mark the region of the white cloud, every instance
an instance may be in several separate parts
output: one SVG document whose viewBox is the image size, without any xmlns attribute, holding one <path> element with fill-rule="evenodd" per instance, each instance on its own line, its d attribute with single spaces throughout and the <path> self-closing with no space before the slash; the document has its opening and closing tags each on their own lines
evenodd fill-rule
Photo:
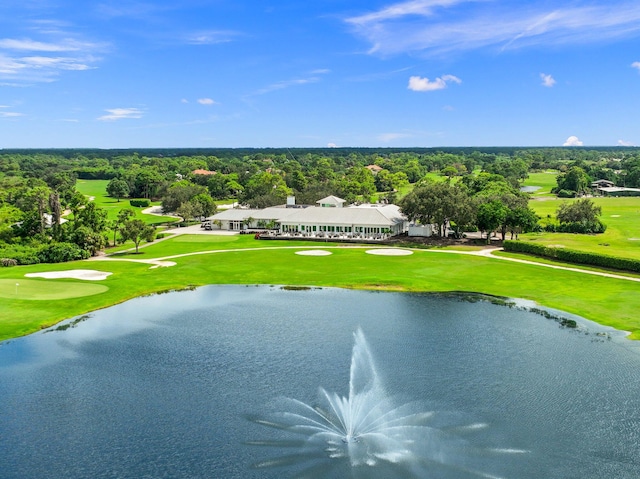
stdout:
<svg viewBox="0 0 640 479">
<path fill-rule="evenodd" d="M 57 52 L 80 51 L 92 50 L 100 46 L 94 43 L 75 41 L 77 40 L 66 39 L 59 42 L 42 42 L 29 39 L 15 39 L 5 38 L 0 40 L 0 49 L 9 50 L 29 51 L 40 52 Z"/>
<path fill-rule="evenodd" d="M 365 25 L 376 22 L 381 22 L 395 19 L 410 15 L 425 16 L 432 16 L 436 7 L 446 7 L 455 5 L 459 3 L 465 3 L 471 0 L 410 0 L 403 2 L 397 3 L 384 8 L 378 11 L 356 17 L 353 17 L 347 20 L 350 23 L 358 25 Z"/>
<path fill-rule="evenodd" d="M 583 142 L 576 136 L 570 136 L 565 142 L 562 146 L 583 146 Z"/>
<path fill-rule="evenodd" d="M 122 119 L 137 119 L 142 118 L 143 113 L 140 109 L 134 108 L 116 108 L 114 109 L 107 109 L 108 114 L 97 118 L 98 120 L 103 121 L 114 121 Z"/>
<path fill-rule="evenodd" d="M 543 86 L 551 88 L 552 87 L 556 84 L 556 80 L 551 76 L 553 75 L 541 73 L 540 77 L 542 80 L 542 84 Z"/>
<path fill-rule="evenodd" d="M 640 61 L 636 61 L 631 64 L 631 67 L 639 70 L 640 72 Z"/>
<path fill-rule="evenodd" d="M 106 49 L 106 45 L 74 39 L 72 33 L 55 30 L 45 35 L 54 39 L 50 40 L 37 40 L 30 38 L 0 38 L 0 80 L 11 80 L 13 85 L 55 81 L 63 71 L 82 71 L 92 69 L 100 59 L 94 55 L 100 51 Z M 42 29 L 37 32 L 42 36 Z"/>
<path fill-rule="evenodd" d="M 201 98 L 197 100 L 198 103 L 202 105 L 213 105 L 218 103 L 213 100 L 214 99 L 208 98 Z"/>
<path fill-rule="evenodd" d="M 524 6 L 516 2 L 504 2 L 469 0 L 410 0 L 389 5 L 370 13 L 345 19 L 355 33 L 371 45 L 369 52 L 384 55 L 391 55 L 413 52 L 442 55 L 454 51 L 465 51 L 489 47 L 500 50 L 520 48 L 524 46 L 596 43 L 622 38 L 636 37 L 640 35 L 640 12 L 635 1 L 625 0 L 611 0 L 605 4 L 595 5 L 549 7 L 545 0 L 532 0 Z"/>
<path fill-rule="evenodd" d="M 635 146 L 632 142 L 627 141 L 623 140 L 618 140 L 617 145 L 620 146 L 630 147 Z"/>
<path fill-rule="evenodd" d="M 320 78 L 314 76 L 314 77 L 303 78 L 290 80 L 287 80 L 274 83 L 255 92 L 253 95 L 260 95 L 268 93 L 275 91 L 285 89 L 294 86 L 304 85 L 319 82 Z"/>
<path fill-rule="evenodd" d="M 181 103 L 186 104 L 190 103 L 188 102 L 190 101 L 184 98 L 182 100 L 181 98 Z"/>
<path fill-rule="evenodd" d="M 408 89 L 415 91 L 421 91 L 419 92 L 440 90 L 446 88 L 448 84 L 452 82 L 460 85 L 461 81 L 459 78 L 452 75 L 444 75 L 432 81 L 425 77 L 413 76 L 410 77 L 408 85 Z"/>
<path fill-rule="evenodd" d="M 330 148 L 338 148 L 338 145 L 334 143 L 331 142 L 327 144 L 327 147 Z"/>
<path fill-rule="evenodd" d="M 231 42 L 241 34 L 238 32 L 227 30 L 209 30 L 207 31 L 203 31 L 190 34 L 186 39 L 186 43 L 194 45 L 210 45 Z"/>
<path fill-rule="evenodd" d="M 14 118 L 24 116 L 24 114 L 16 112 L 14 112 L 0 111 L 0 118 Z"/>
</svg>

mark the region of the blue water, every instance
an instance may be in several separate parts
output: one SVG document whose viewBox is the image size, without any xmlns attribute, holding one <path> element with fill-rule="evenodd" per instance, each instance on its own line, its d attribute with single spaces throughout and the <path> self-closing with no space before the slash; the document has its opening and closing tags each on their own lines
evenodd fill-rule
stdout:
<svg viewBox="0 0 640 479">
<path fill-rule="evenodd" d="M 640 353 L 636 344 L 602 327 L 581 320 L 576 331 L 536 314 L 495 305 L 426 295 L 318 289 L 307 291 L 284 291 L 276 287 L 209 286 L 190 291 L 141 298 L 91 314 L 90 318 L 62 331 L 51 330 L 0 344 L 0 478 L 287 478 L 300 471 L 293 467 L 256 469 L 251 466 L 290 452 L 247 443 L 273 437 L 273 431 L 246 418 L 269 412 L 281 396 L 315 404 L 319 387 L 347 395 L 353 332 L 361 326 L 388 391 L 434 412 L 434 426 L 446 429 L 458 425 L 484 425 L 460 434 L 471 452 L 458 458 L 486 476 L 467 471 L 456 474 L 425 466 L 418 469 L 415 477 L 586 478 L 640 478 Z M 352 470 L 352 477 L 368 477 L 366 468 Z"/>
</svg>

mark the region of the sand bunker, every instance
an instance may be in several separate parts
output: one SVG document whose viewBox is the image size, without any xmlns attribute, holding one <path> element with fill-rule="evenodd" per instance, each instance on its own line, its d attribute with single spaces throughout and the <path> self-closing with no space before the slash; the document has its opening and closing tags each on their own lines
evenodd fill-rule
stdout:
<svg viewBox="0 0 640 479">
<path fill-rule="evenodd" d="M 25 274 L 26 277 L 37 277 L 50 279 L 67 278 L 86 280 L 101 280 L 105 279 L 113 273 L 109 272 L 105 272 L 94 270 L 83 270 L 77 269 L 79 270 L 54 271 L 50 272 L 32 273 Z"/>
<path fill-rule="evenodd" d="M 368 254 L 388 256 L 405 256 L 413 254 L 413 252 L 408 250 L 398 249 L 373 249 L 364 251 Z"/>
<path fill-rule="evenodd" d="M 305 250 L 301 251 L 298 251 L 294 253 L 298 255 L 309 256 L 327 256 L 332 254 L 332 252 L 324 250 Z"/>
</svg>

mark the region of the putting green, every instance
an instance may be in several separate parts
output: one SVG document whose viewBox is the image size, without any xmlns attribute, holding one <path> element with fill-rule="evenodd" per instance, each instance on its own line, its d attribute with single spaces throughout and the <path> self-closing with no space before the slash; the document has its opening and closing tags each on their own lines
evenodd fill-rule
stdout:
<svg viewBox="0 0 640 479">
<path fill-rule="evenodd" d="M 75 298 L 80 297 L 94 295 L 106 292 L 109 288 L 105 285 L 82 282 L 52 281 L 42 281 L 21 278 L 17 279 L 0 279 L 0 298 L 27 300 L 54 300 Z"/>
</svg>

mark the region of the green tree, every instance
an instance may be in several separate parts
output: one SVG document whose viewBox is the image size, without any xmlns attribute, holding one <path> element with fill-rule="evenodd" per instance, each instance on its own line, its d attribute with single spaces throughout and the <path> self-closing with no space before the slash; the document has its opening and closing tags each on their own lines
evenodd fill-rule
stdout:
<svg viewBox="0 0 640 479">
<path fill-rule="evenodd" d="M 558 187 L 555 191 L 557 192 L 562 190 L 573 191 L 577 196 L 582 195 L 588 192 L 591 184 L 591 179 L 581 167 L 577 166 L 572 166 L 566 173 L 558 175 L 556 179 Z"/>
<path fill-rule="evenodd" d="M 516 207 L 508 211 L 505 221 L 507 228 L 511 235 L 511 240 L 516 234 L 516 238 L 519 233 L 532 231 L 535 227 L 539 218 L 532 209 L 528 207 Z"/>
<path fill-rule="evenodd" d="M 556 214 L 557 219 L 561 223 L 579 223 L 590 224 L 595 223 L 598 221 L 602 211 L 601 207 L 596 205 L 590 198 L 583 198 L 570 203 L 568 202 L 563 202 L 559 207 Z"/>
<path fill-rule="evenodd" d="M 490 234 L 503 224 L 507 216 L 509 210 L 503 203 L 497 200 L 492 201 L 480 204 L 477 209 L 477 223 L 478 229 L 482 232 L 486 232 L 487 236 L 487 242 L 490 242 Z"/>
<path fill-rule="evenodd" d="M 134 242 L 136 251 L 136 254 L 139 253 L 139 244 L 143 241 L 141 240 L 152 241 L 155 237 L 156 231 L 152 226 L 146 225 L 144 221 L 139 219 L 130 219 L 123 223 L 120 230 L 122 236 L 125 241 L 130 240 Z"/>
<path fill-rule="evenodd" d="M 459 228 L 466 225 L 473 217 L 473 210 L 466 191 L 461 185 L 444 182 L 424 181 L 401 200 L 400 205 L 402 211 L 411 221 L 418 221 L 422 224 L 436 224 L 439 237 L 445 235 L 447 225 L 453 220 Z"/>
<path fill-rule="evenodd" d="M 111 197 L 117 198 L 118 203 L 121 198 L 126 198 L 129 194 L 129 186 L 127 182 L 123 180 L 118 178 L 114 178 L 108 183 L 106 188 L 107 194 Z"/>
<path fill-rule="evenodd" d="M 116 246 L 117 242 L 117 234 L 120 230 L 121 225 L 130 219 L 135 218 L 135 211 L 130 208 L 126 208 L 119 211 L 117 217 L 111 221 L 110 226 L 114 233 L 113 242 L 113 246 Z"/>
<path fill-rule="evenodd" d="M 207 193 L 201 193 L 194 196 L 191 200 L 191 202 L 196 204 L 200 216 L 208 217 L 215 214 L 217 207 L 212 197 Z"/>
<path fill-rule="evenodd" d="M 162 198 L 162 203 L 163 211 L 168 212 L 176 212 L 180 206 L 191 201 L 195 196 L 202 194 L 207 194 L 207 188 L 199 185 L 194 184 L 186 180 L 182 180 L 173 184 L 167 189 L 166 193 Z"/>
</svg>

